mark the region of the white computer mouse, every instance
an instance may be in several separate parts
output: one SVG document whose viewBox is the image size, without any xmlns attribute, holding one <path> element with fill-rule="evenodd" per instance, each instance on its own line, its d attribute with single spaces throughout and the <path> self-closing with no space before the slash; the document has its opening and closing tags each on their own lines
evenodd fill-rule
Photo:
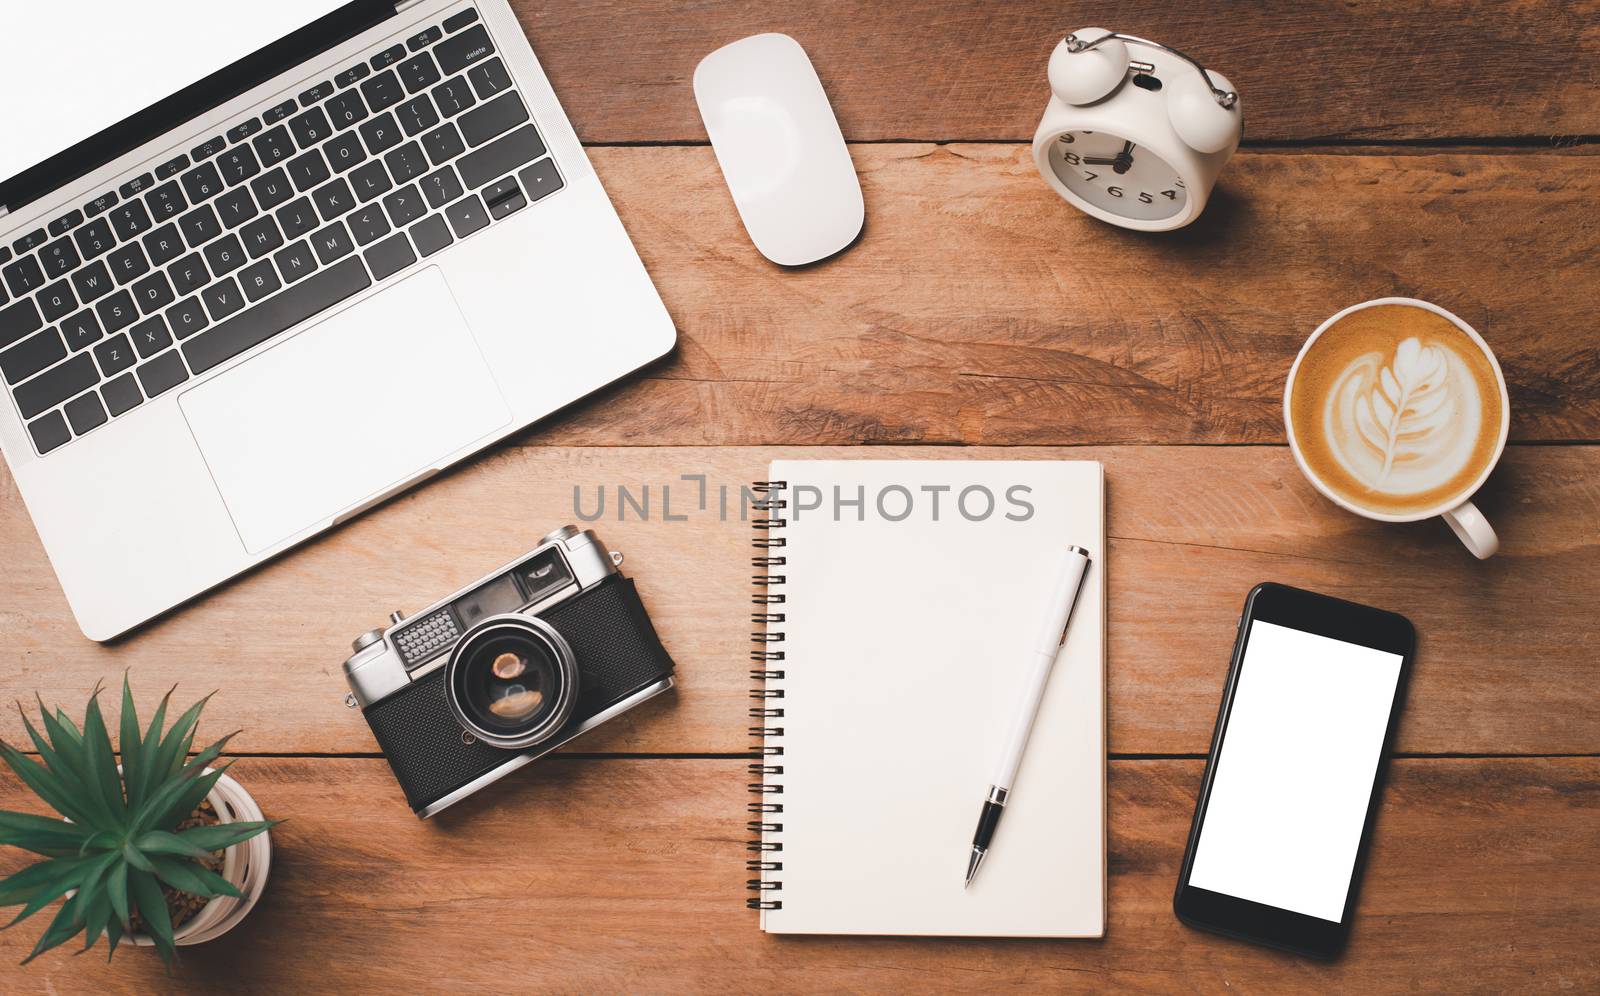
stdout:
<svg viewBox="0 0 1600 996">
<path fill-rule="evenodd" d="M 864 201 L 851 159 L 827 96 L 804 49 L 787 34 L 769 33 L 748 37 L 712 52 L 697 65 L 693 80 L 696 100 L 720 166 L 746 230 L 760 252 L 775 263 L 793 266 L 814 262 L 843 250 L 859 235 L 864 221 Z"/>
</svg>

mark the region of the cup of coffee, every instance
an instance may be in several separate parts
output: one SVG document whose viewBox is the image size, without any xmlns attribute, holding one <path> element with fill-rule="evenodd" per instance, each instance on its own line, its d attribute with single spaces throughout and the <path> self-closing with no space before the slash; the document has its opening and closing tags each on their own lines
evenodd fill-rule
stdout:
<svg viewBox="0 0 1600 996">
<path fill-rule="evenodd" d="M 1509 431 L 1509 399 L 1504 376 L 1491 349 L 1471 326 L 1446 310 L 1422 300 L 1393 297 L 1367 301 L 1344 309 L 1323 322 L 1304 344 L 1289 373 L 1284 401 L 1287 436 L 1299 468 L 1319 491 L 1346 509 L 1377 521 L 1409 522 L 1441 515 L 1474 556 L 1486 559 L 1498 550 L 1497 534 L 1470 500 L 1500 460 Z"/>
</svg>

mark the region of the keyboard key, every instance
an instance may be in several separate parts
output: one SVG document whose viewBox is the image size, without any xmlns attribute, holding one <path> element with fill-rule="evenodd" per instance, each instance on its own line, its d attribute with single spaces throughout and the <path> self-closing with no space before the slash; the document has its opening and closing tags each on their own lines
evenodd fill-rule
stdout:
<svg viewBox="0 0 1600 996">
<path fill-rule="evenodd" d="M 79 354 L 33 378 L 14 389 L 14 396 L 23 419 L 30 419 L 82 393 L 95 385 L 100 378 L 92 360 L 87 354 Z"/>
<path fill-rule="evenodd" d="M 295 147 L 286 127 L 279 125 L 256 137 L 252 143 L 260 162 L 267 168 L 276 163 L 286 162 L 295 153 Z"/>
<path fill-rule="evenodd" d="M 295 193 L 285 170 L 281 166 L 251 181 L 251 189 L 262 211 L 271 210 L 289 199 Z"/>
<path fill-rule="evenodd" d="M 364 246 L 389 233 L 390 225 L 380 205 L 372 204 L 351 214 L 346 221 L 356 244 Z"/>
<path fill-rule="evenodd" d="M 148 272 L 150 268 L 148 260 L 139 243 L 131 242 L 118 248 L 108 258 L 109 267 L 118 284 L 123 285 L 127 284 Z"/>
<path fill-rule="evenodd" d="M 24 256 L 3 269 L 4 281 L 14 297 L 21 297 L 30 293 L 44 284 L 45 278 L 38 262 L 33 256 Z"/>
<path fill-rule="evenodd" d="M 308 148 L 319 144 L 331 134 L 331 128 L 324 113 L 321 108 L 314 107 L 304 113 L 291 119 L 289 126 L 300 148 Z"/>
<path fill-rule="evenodd" d="M 446 216 L 457 238 L 463 238 L 485 227 L 489 220 L 481 200 L 475 194 L 453 204 L 445 210 Z"/>
<path fill-rule="evenodd" d="M 130 330 L 130 334 L 139 356 L 146 359 L 160 352 L 172 344 L 172 338 L 166 325 L 160 317 L 152 317 L 140 323 Z"/>
<path fill-rule="evenodd" d="M 357 205 L 346 181 L 341 176 L 317 189 L 311 196 L 322 218 L 332 220 L 353 209 Z"/>
<path fill-rule="evenodd" d="M 370 75 L 371 70 L 366 63 L 359 63 L 338 74 L 334 78 L 335 83 L 341 87 L 348 87 Z"/>
<path fill-rule="evenodd" d="M 414 136 L 433 127 L 439 123 L 439 116 L 429 97 L 424 94 L 402 104 L 398 110 L 398 116 L 402 126 L 408 136 Z"/>
<path fill-rule="evenodd" d="M 391 113 L 385 112 L 380 116 L 361 125 L 360 133 L 369 151 L 374 155 L 383 153 L 400 142 L 402 138 L 399 127 Z"/>
<path fill-rule="evenodd" d="M 450 245 L 454 240 L 450 233 L 442 215 L 436 214 L 413 226 L 409 231 L 422 257 L 427 257 Z"/>
<path fill-rule="evenodd" d="M 180 227 L 190 248 L 198 248 L 220 235 L 222 230 L 213 208 L 208 205 L 202 205 L 179 220 Z"/>
<path fill-rule="evenodd" d="M 308 242 L 301 240 L 282 250 L 273 257 L 285 281 L 292 283 L 310 275 L 319 267 Z"/>
<path fill-rule="evenodd" d="M 419 144 L 412 140 L 384 157 L 386 165 L 395 182 L 403 183 L 425 172 L 429 166 Z"/>
<path fill-rule="evenodd" d="M 136 361 L 134 350 L 126 334 L 118 335 L 94 347 L 94 355 L 102 373 L 107 378 L 112 377 L 133 366 Z"/>
<path fill-rule="evenodd" d="M 143 399 L 134 375 L 130 373 L 117 378 L 101 386 L 101 395 L 108 410 L 112 417 L 120 416 L 138 405 Z"/>
<path fill-rule="evenodd" d="M 240 188 L 228 192 L 217 199 L 216 208 L 219 219 L 226 228 L 233 229 L 254 217 L 259 213 L 253 198 L 247 188 Z"/>
<path fill-rule="evenodd" d="M 454 124 L 447 123 L 422 135 L 421 143 L 433 165 L 438 166 L 464 152 L 465 146 Z"/>
<path fill-rule="evenodd" d="M 183 347 L 184 355 L 197 373 L 202 373 L 296 325 L 370 286 L 371 280 L 360 258 L 350 258 L 317 274 L 189 341 Z"/>
<path fill-rule="evenodd" d="M 310 241 L 321 263 L 326 266 L 354 252 L 354 246 L 345 225 L 340 222 L 334 222 L 312 235 Z"/>
<path fill-rule="evenodd" d="M 23 299 L 6 308 L 0 309 L 0 348 L 7 347 L 42 327 L 44 323 L 35 303 L 30 299 Z"/>
<path fill-rule="evenodd" d="M 114 333 L 132 324 L 139 317 L 130 291 L 123 289 L 95 304 L 94 310 L 101 324 L 108 333 Z"/>
<path fill-rule="evenodd" d="M 190 166 L 189 156 L 183 154 L 179 155 L 156 167 L 154 171 L 154 175 L 157 181 L 168 180 Z"/>
<path fill-rule="evenodd" d="M 415 262 L 417 257 L 404 233 L 398 233 L 367 249 L 364 255 L 375 279 L 382 280 Z"/>
<path fill-rule="evenodd" d="M 92 218 L 104 212 L 119 201 L 119 196 L 114 192 L 108 191 L 85 204 L 83 209 L 87 218 Z"/>
<path fill-rule="evenodd" d="M 97 394 L 91 392 L 74 399 L 65 406 L 64 412 L 75 434 L 80 436 L 105 423 L 108 418 Z"/>
<path fill-rule="evenodd" d="M 212 157 L 226 147 L 226 143 L 221 135 L 217 135 L 193 148 L 191 154 L 195 162 L 199 163 Z"/>
<path fill-rule="evenodd" d="M 325 105 L 326 112 L 335 129 L 343 130 L 352 126 L 368 117 L 368 110 L 357 90 L 346 90 L 330 98 Z"/>
<path fill-rule="evenodd" d="M 49 235 L 54 236 L 61 236 L 83 222 L 84 216 L 80 210 L 74 210 L 49 224 Z"/>
<path fill-rule="evenodd" d="M 104 262 L 97 261 L 73 273 L 72 279 L 73 284 L 81 301 L 88 304 L 114 289 L 112 280 Z"/>
<path fill-rule="evenodd" d="M 393 70 L 385 70 L 361 84 L 359 88 L 367 104 L 374 113 L 380 112 L 403 100 L 405 95 L 404 90 L 398 78 Z"/>
<path fill-rule="evenodd" d="M 443 28 L 446 33 L 455 32 L 466 26 L 475 22 L 479 16 L 476 8 L 469 7 L 445 19 L 442 23 Z"/>
<path fill-rule="evenodd" d="M 189 297 L 175 305 L 166 312 L 166 323 L 179 340 L 184 339 L 205 329 L 210 323 L 198 297 Z M 162 349 L 171 340 L 168 339 L 162 343 Z M 162 329 L 162 338 L 166 340 L 165 329 Z M 142 326 L 134 329 L 136 335 Z M 141 355 L 147 355 L 142 348 Z"/>
<path fill-rule="evenodd" d="M 112 209 L 108 216 L 118 237 L 123 240 L 131 239 L 149 229 L 153 224 L 142 202 L 138 201 L 126 201 L 121 205 Z"/>
<path fill-rule="evenodd" d="M 31 377 L 67 356 L 67 351 L 59 333 L 52 328 L 40 332 L 21 341 L 0 354 L 0 369 L 8 384 L 16 384 Z"/>
<path fill-rule="evenodd" d="M 397 44 L 372 57 L 369 61 L 373 70 L 381 70 L 398 62 L 406 57 L 405 45 Z"/>
<path fill-rule="evenodd" d="M 263 121 L 269 126 L 282 121 L 295 112 L 298 104 L 291 98 L 262 113 Z"/>
<path fill-rule="evenodd" d="M 290 162 L 287 169 L 297 191 L 304 192 L 321 183 L 331 175 L 320 151 L 312 149 Z"/>
<path fill-rule="evenodd" d="M 200 253 L 196 252 L 188 255 L 170 267 L 167 272 L 177 294 L 184 296 L 194 293 L 206 284 L 211 279 Z"/>
<path fill-rule="evenodd" d="M 494 49 L 486 30 L 480 25 L 444 41 L 433 50 L 443 73 L 455 74 L 492 54 Z"/>
<path fill-rule="evenodd" d="M 199 204 L 218 194 L 223 188 L 221 177 L 214 165 L 209 162 L 202 162 L 200 165 L 182 175 L 180 181 L 191 203 Z"/>
<path fill-rule="evenodd" d="M 133 197 L 147 190 L 155 184 L 153 174 L 145 173 L 122 184 L 119 189 L 120 194 L 125 200 Z"/>
<path fill-rule="evenodd" d="M 438 26 L 432 26 L 406 40 L 410 51 L 415 52 L 438 41 L 442 36 L 442 32 Z"/>
<path fill-rule="evenodd" d="M 163 309 L 174 301 L 176 297 L 164 273 L 158 271 L 134 284 L 133 294 L 143 313 L 149 315 Z"/>
<path fill-rule="evenodd" d="M 472 68 L 468 73 L 468 78 L 479 98 L 486 100 L 512 87 L 511 80 L 500 59 L 497 57 Z"/>
<path fill-rule="evenodd" d="M 223 154 L 215 161 L 224 179 L 230 187 L 239 184 L 260 172 L 260 165 L 250 145 L 236 145 Z"/>
<path fill-rule="evenodd" d="M 242 271 L 239 279 L 246 297 L 253 303 L 281 288 L 281 282 L 271 260 L 264 259 Z"/>
<path fill-rule="evenodd" d="M 544 155 L 546 150 L 534 125 L 527 125 L 460 158 L 456 164 L 463 182 L 468 189 L 476 188 Z"/>
<path fill-rule="evenodd" d="M 350 182 L 358 200 L 364 203 L 392 190 L 393 184 L 382 163 L 374 161 L 355 169 L 350 175 Z"/>
<path fill-rule="evenodd" d="M 521 172 L 519 178 L 530 202 L 535 202 L 562 188 L 564 184 L 552 159 L 545 157 Z"/>
<path fill-rule="evenodd" d="M 44 243 L 48 237 L 44 229 L 39 228 L 14 241 L 12 247 L 19 256 L 30 252 Z"/>
<path fill-rule="evenodd" d="M 283 245 L 284 240 L 276 224 L 271 216 L 263 216 L 241 229 L 241 239 L 251 259 L 258 259 Z"/>
<path fill-rule="evenodd" d="M 243 265 L 246 261 L 242 247 L 236 235 L 231 234 L 226 237 L 207 246 L 204 251 L 206 262 L 213 276 L 220 277 Z"/>
<path fill-rule="evenodd" d="M 415 184 L 410 184 L 395 191 L 384 198 L 383 203 L 391 221 L 395 227 L 403 228 L 422 216 L 426 210 L 420 191 Z"/>
<path fill-rule="evenodd" d="M 230 129 L 225 135 L 230 142 L 240 142 L 261 130 L 262 124 L 259 118 L 251 118 Z"/>
<path fill-rule="evenodd" d="M 73 237 L 78 246 L 82 258 L 86 260 L 93 259 L 108 251 L 115 246 L 116 240 L 107 221 L 103 218 L 93 220 L 75 232 Z"/>
<path fill-rule="evenodd" d="M 170 351 L 156 357 L 137 368 L 136 372 L 146 395 L 150 398 L 154 398 L 184 382 L 189 376 L 182 359 L 176 351 Z"/>
<path fill-rule="evenodd" d="M 179 181 L 170 181 L 151 190 L 145 197 L 145 202 L 153 218 L 158 222 L 173 218 L 185 210 L 188 206 L 179 185 Z"/>
<path fill-rule="evenodd" d="M 471 146 L 478 146 L 527 120 L 528 114 L 519 95 L 510 91 L 462 115 L 458 123 L 466 143 Z"/>
<path fill-rule="evenodd" d="M 299 95 L 299 101 L 302 106 L 308 106 L 326 99 L 333 91 L 333 86 L 331 82 L 326 80 L 307 89 Z"/>
<path fill-rule="evenodd" d="M 213 285 L 202 292 L 201 296 L 209 313 L 214 321 L 220 321 L 236 313 L 244 306 L 245 302 L 236 282 L 231 277 L 221 282 Z"/>
<path fill-rule="evenodd" d="M 308 198 L 300 197 L 286 205 L 277 212 L 276 218 L 285 240 L 293 240 L 299 238 L 316 227 L 318 219 Z"/>
<path fill-rule="evenodd" d="M 528 202 L 516 180 L 511 178 L 506 178 L 483 188 L 482 197 L 492 220 L 499 220 L 526 206 Z"/>
<path fill-rule="evenodd" d="M 40 310 L 46 322 L 56 321 L 77 307 L 78 303 L 67 281 L 63 280 L 44 288 L 37 297 Z"/>
<path fill-rule="evenodd" d="M 401 63 L 396 70 L 402 82 L 410 93 L 415 94 L 437 83 L 441 77 L 439 69 L 430 53 L 422 52 Z"/>
<path fill-rule="evenodd" d="M 357 165 L 367 158 L 367 153 L 355 132 L 342 135 L 327 143 L 324 147 L 329 164 L 335 173 L 341 173 Z"/>
<path fill-rule="evenodd" d="M 66 274 L 78 266 L 81 261 L 71 239 L 63 237 L 40 250 L 39 257 L 47 278 L 55 278 Z"/>
<path fill-rule="evenodd" d="M 464 190 L 452 167 L 445 166 L 423 178 L 421 185 L 422 192 L 429 206 L 435 209 L 441 208 L 463 194 Z"/>
<path fill-rule="evenodd" d="M 69 441 L 72 438 L 63 414 L 57 411 L 29 424 L 29 432 L 40 455 L 46 454 Z"/>
<path fill-rule="evenodd" d="M 435 87 L 431 92 L 432 99 L 442 115 L 448 119 L 478 103 L 464 76 L 456 76 Z"/>
<path fill-rule="evenodd" d="M 142 242 L 153 266 L 162 266 L 181 255 L 185 247 L 176 224 L 169 223 L 144 236 Z"/>
</svg>

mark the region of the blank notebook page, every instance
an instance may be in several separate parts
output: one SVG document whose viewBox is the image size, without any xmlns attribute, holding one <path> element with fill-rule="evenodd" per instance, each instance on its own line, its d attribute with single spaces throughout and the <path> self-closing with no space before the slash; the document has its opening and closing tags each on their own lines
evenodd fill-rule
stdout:
<svg viewBox="0 0 1600 996">
<path fill-rule="evenodd" d="M 1102 467 L 1094 462 L 940 461 L 781 461 L 771 464 L 769 479 L 787 481 L 784 537 L 785 565 L 769 569 L 784 576 L 784 621 L 767 627 L 783 634 L 783 679 L 767 683 L 783 689 L 783 718 L 764 721 L 785 731 L 767 744 L 783 746 L 782 771 L 766 777 L 783 792 L 760 797 L 783 805 L 782 813 L 758 817 L 783 827 L 763 836 L 782 848 L 760 856 L 783 864 L 763 875 L 781 887 L 759 895 L 782 906 L 762 912 L 762 928 L 770 932 L 1022 936 L 1101 936 L 1105 917 L 1104 527 Z M 1022 690 L 1024 670 L 1068 544 L 1088 548 L 1093 558 L 1008 805 L 985 863 L 971 889 L 962 889 L 975 824 Z M 956 504 L 962 491 L 979 486 L 994 496 L 994 511 L 971 522 Z M 847 502 L 862 493 L 866 507 L 834 514 L 834 488 Z M 976 518 L 987 507 L 981 491 L 971 491 L 964 508 Z M 1033 506 L 1030 515 L 1008 493 Z"/>
</svg>

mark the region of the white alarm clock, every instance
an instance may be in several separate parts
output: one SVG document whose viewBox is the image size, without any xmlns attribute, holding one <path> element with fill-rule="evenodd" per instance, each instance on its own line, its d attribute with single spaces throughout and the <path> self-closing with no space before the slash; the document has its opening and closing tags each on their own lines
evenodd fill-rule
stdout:
<svg viewBox="0 0 1600 996">
<path fill-rule="evenodd" d="M 1242 133 L 1240 98 L 1227 79 L 1180 52 L 1156 42 L 1093 27 L 1068 36 L 1056 46 L 1049 60 L 1048 75 L 1052 94 L 1033 142 L 1034 160 L 1047 182 L 1072 205 L 1101 220 L 1135 230 L 1164 231 L 1186 226 L 1202 212 L 1218 175 L 1236 149 Z M 1130 57 L 1129 46 L 1137 46 L 1149 61 Z"/>
</svg>

